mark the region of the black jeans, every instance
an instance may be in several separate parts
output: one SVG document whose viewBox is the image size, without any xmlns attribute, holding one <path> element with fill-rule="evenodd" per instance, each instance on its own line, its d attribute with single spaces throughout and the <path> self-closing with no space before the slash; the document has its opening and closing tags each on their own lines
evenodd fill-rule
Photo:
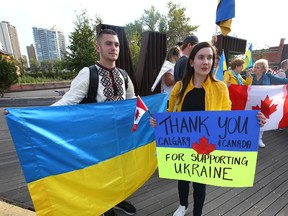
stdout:
<svg viewBox="0 0 288 216">
<path fill-rule="evenodd" d="M 204 203 L 206 194 L 206 186 L 205 184 L 197 183 L 193 182 L 193 189 L 194 189 L 193 193 L 194 205 L 193 212 L 193 216 L 201 216 Z M 185 206 L 187 209 L 188 205 L 189 187 L 190 182 L 188 181 L 179 180 L 178 183 L 178 191 L 179 195 L 180 205 Z"/>
</svg>

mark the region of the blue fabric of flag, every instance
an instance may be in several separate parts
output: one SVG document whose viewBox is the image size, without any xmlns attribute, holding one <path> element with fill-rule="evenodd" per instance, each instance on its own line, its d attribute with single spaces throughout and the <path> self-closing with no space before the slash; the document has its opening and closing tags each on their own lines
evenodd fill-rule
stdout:
<svg viewBox="0 0 288 216">
<path fill-rule="evenodd" d="M 219 25 L 221 21 L 224 21 L 235 17 L 235 0 L 219 0 L 216 13 L 216 24 Z"/>
<path fill-rule="evenodd" d="M 136 103 L 135 99 L 113 102 L 67 106 L 58 106 L 23 108 L 7 108 L 9 114 L 5 117 L 20 160 L 27 183 L 52 175 L 55 175 L 87 167 L 120 155 L 154 141 L 154 133 L 148 122 L 150 117 L 147 111 L 143 116 L 135 133 L 130 132 L 133 124 Z M 147 97 L 143 97 L 143 100 L 148 107 L 151 113 L 156 112 L 162 112 L 166 110 L 167 94 L 158 94 Z M 142 124 L 141 122 L 147 122 Z"/>
<path fill-rule="evenodd" d="M 252 68 L 254 63 L 253 64 L 252 49 L 252 45 L 251 43 L 245 54 L 245 58 L 243 68 L 243 70 L 247 69 Z"/>
<path fill-rule="evenodd" d="M 220 58 L 216 72 L 216 77 L 217 79 L 222 81 L 223 79 L 224 71 L 227 70 L 227 66 L 226 61 L 224 50 L 223 50 Z"/>
</svg>

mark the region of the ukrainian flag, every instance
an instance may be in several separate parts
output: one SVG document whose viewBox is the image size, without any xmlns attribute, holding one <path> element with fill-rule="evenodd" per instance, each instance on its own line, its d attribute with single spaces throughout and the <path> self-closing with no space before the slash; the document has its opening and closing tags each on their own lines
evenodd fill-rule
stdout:
<svg viewBox="0 0 288 216">
<path fill-rule="evenodd" d="M 227 70 L 226 58 L 225 57 L 224 50 L 223 50 L 218 64 L 215 75 L 217 77 L 215 78 L 222 81 L 223 79 L 224 71 Z"/>
<path fill-rule="evenodd" d="M 253 63 L 252 50 L 252 45 L 251 43 L 245 54 L 246 56 L 244 61 L 243 70 L 253 67 Z"/>
<path fill-rule="evenodd" d="M 219 25 L 220 28 L 223 35 L 225 36 L 231 31 L 232 19 L 233 18 L 235 17 L 235 0 L 218 0 L 218 2 L 216 14 L 216 24 Z"/>
<path fill-rule="evenodd" d="M 71 106 L 59 106 L 24 108 L 8 108 L 9 114 L 5 116 L 23 171 L 36 212 L 38 216 L 62 215 L 93 216 L 101 214 L 128 197 L 146 182 L 156 170 L 157 164 L 155 153 L 154 129 L 150 127 L 148 112 L 143 115 L 136 132 L 132 133 L 136 103 L 135 99 L 122 101 L 92 104 L 83 104 Z M 152 114 L 166 110 L 167 94 L 158 94 L 142 98 Z"/>
</svg>

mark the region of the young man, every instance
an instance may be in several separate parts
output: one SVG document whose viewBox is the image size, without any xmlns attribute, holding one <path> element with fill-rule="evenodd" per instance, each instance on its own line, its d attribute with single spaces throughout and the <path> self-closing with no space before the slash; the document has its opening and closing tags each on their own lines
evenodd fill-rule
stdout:
<svg viewBox="0 0 288 216">
<path fill-rule="evenodd" d="M 134 87 L 132 82 L 128 75 L 128 86 L 126 90 L 124 77 L 116 66 L 116 61 L 119 55 L 119 49 L 120 45 L 117 33 L 114 31 L 109 29 L 105 29 L 100 32 L 97 37 L 96 49 L 99 54 L 99 61 L 96 62 L 96 65 L 98 72 L 99 77 L 98 82 L 98 87 L 96 97 L 96 101 L 98 102 L 115 101 L 129 99 L 135 97 Z M 52 105 L 53 106 L 78 104 L 87 96 L 89 87 L 89 82 L 90 72 L 88 67 L 84 67 L 74 79 L 71 84 L 70 90 L 57 102 Z M 122 201 L 122 202 L 116 205 L 115 208 L 121 210 L 127 214 L 132 215 L 136 213 L 136 209 L 133 205 L 126 201 Z M 102 214 L 105 216 L 115 216 L 117 215 L 113 208 Z"/>
<path fill-rule="evenodd" d="M 186 37 L 182 43 L 181 48 L 182 55 L 177 61 L 174 67 L 174 76 L 175 82 L 182 80 L 184 72 L 188 59 L 189 56 L 194 46 L 199 42 L 198 38 L 194 35 L 190 35 Z"/>
<path fill-rule="evenodd" d="M 128 88 L 126 89 L 125 85 L 125 81 L 123 76 L 120 71 L 116 66 L 116 60 L 118 60 L 120 43 L 116 32 L 112 30 L 108 29 L 103 29 L 97 37 L 96 49 L 99 54 L 99 61 L 97 61 L 95 65 L 97 68 L 99 76 L 99 80 L 96 98 L 98 103 L 99 102 L 115 101 L 129 99 L 135 97 L 134 87 L 132 82 L 128 75 Z M 90 72 L 88 67 L 84 67 L 74 79 L 71 84 L 70 90 L 57 102 L 53 104 L 54 106 L 65 105 L 71 105 L 78 104 L 86 97 L 88 93 Z"/>
</svg>

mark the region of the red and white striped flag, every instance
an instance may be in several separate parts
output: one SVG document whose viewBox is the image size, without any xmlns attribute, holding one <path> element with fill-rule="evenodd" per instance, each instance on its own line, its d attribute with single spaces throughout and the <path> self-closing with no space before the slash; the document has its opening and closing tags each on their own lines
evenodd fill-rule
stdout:
<svg viewBox="0 0 288 216">
<path fill-rule="evenodd" d="M 230 85 L 229 90 L 230 98 L 232 102 L 232 110 L 259 110 L 265 115 L 266 119 L 266 124 L 260 130 L 264 131 L 275 129 L 288 127 L 288 85 L 272 85 L 270 86 L 266 85 L 260 86 Z"/>
<path fill-rule="evenodd" d="M 147 113 L 148 109 L 146 105 L 144 103 L 140 97 L 141 96 L 137 96 L 136 109 L 135 115 L 133 129 L 132 127 L 132 132 L 135 132 L 138 126 L 138 124 L 140 120 L 145 113 L 146 111 Z"/>
</svg>

